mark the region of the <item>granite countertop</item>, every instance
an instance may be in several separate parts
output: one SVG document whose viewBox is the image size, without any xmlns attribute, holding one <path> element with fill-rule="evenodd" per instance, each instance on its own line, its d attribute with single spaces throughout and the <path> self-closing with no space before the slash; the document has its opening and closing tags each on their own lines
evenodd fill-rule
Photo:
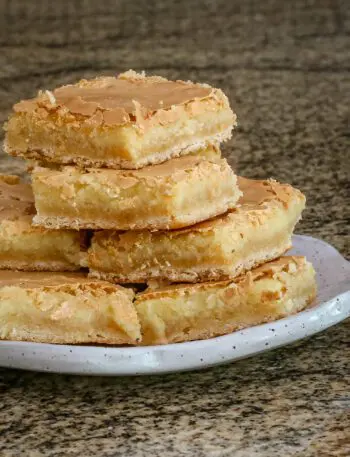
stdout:
<svg viewBox="0 0 350 457">
<path fill-rule="evenodd" d="M 297 232 L 322 238 L 337 247 L 345 257 L 350 257 L 350 190 L 349 186 L 350 156 L 349 98 L 350 94 L 350 15 L 346 2 L 325 0 L 285 2 L 276 0 L 243 2 L 219 0 L 212 2 L 148 0 L 57 2 L 14 0 L 0 3 L 0 122 L 5 121 L 12 104 L 21 98 L 31 96 L 40 88 L 50 89 L 60 84 L 101 73 L 110 74 L 131 68 L 171 77 L 206 81 L 225 89 L 239 117 L 239 126 L 231 143 L 224 146 L 224 153 L 240 174 L 258 178 L 271 176 L 298 186 L 308 195 L 308 206 Z M 300 343 L 233 364 L 199 372 L 139 378 L 94 378 L 51 375 L 0 369 L 0 456 L 5 457 L 70 456 L 152 456 L 325 457 L 350 456 L 350 365 L 349 360 L 350 320 Z M 23 173 L 24 167 L 21 161 L 0 156 L 0 172 Z"/>
</svg>

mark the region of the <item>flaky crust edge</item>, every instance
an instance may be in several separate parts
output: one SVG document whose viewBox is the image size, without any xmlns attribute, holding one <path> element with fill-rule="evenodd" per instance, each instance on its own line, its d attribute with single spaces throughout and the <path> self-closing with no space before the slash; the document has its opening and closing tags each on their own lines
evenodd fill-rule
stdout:
<svg viewBox="0 0 350 457">
<path fill-rule="evenodd" d="M 127 225 L 115 225 L 115 222 L 92 219 L 94 220 L 82 221 L 77 218 L 59 217 L 52 216 L 48 217 L 37 214 L 33 219 L 33 226 L 51 229 L 71 229 L 75 230 L 86 229 L 124 230 L 143 230 L 145 229 L 153 231 L 174 229 L 186 227 L 217 216 L 225 213 L 229 210 L 235 207 L 235 204 L 231 204 L 227 201 L 225 202 L 221 201 L 220 205 L 216 205 L 210 212 L 199 212 L 198 216 L 191 219 L 185 216 L 176 218 L 168 217 L 158 218 Z M 236 201 L 239 199 L 240 193 L 237 187 L 237 197 Z"/>
<path fill-rule="evenodd" d="M 56 157 L 53 151 L 45 150 L 35 151 L 37 150 L 29 150 L 24 153 L 20 153 L 10 147 L 5 139 L 3 143 L 3 148 L 6 153 L 12 156 L 36 160 L 43 160 L 50 163 L 58 163 L 67 165 L 74 164 L 82 168 L 88 167 L 95 168 L 99 168 L 103 167 L 115 169 L 139 169 L 149 165 L 159 164 L 171 159 L 193 153 L 207 146 L 213 145 L 215 147 L 220 143 L 228 140 L 232 137 L 231 127 L 224 131 L 214 135 L 204 137 L 203 139 L 185 147 L 178 146 L 161 153 L 156 153 L 141 160 L 136 163 L 129 160 L 122 159 L 117 157 L 112 159 L 104 160 L 92 160 L 91 158 L 78 156 L 64 156 Z"/>
<path fill-rule="evenodd" d="M 178 283 L 184 282 L 187 283 L 193 283 L 215 281 L 224 281 L 235 278 L 267 262 L 274 260 L 282 255 L 292 247 L 290 237 L 285 243 L 277 248 L 266 253 L 262 253 L 259 259 L 248 258 L 242 259 L 241 263 L 225 268 L 212 268 L 197 270 L 194 268 L 184 273 L 178 273 L 171 268 L 167 269 L 161 268 L 152 273 L 152 280 L 167 281 Z M 122 276 L 117 274 L 90 269 L 88 275 L 90 278 L 104 280 L 116 283 L 147 283 L 150 275 L 147 271 L 143 274 Z"/>
</svg>

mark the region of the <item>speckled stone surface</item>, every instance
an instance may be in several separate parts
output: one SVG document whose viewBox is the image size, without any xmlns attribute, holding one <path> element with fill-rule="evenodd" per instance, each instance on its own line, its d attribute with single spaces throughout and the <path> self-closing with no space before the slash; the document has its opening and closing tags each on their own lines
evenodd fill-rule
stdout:
<svg viewBox="0 0 350 457">
<path fill-rule="evenodd" d="M 36 2 L 13 0 L 0 2 L 0 123 L 5 120 L 12 104 L 19 99 L 33 95 L 40 88 L 48 88 L 100 73 L 111 74 L 130 68 L 177 78 L 205 81 L 223 88 L 228 94 L 239 117 L 239 126 L 232 141 L 224 150 L 232 165 L 242 174 L 252 177 L 272 176 L 300 187 L 308 196 L 308 208 L 297 232 L 320 237 L 334 245 L 346 256 L 350 257 L 350 190 L 349 183 L 350 161 L 350 10 L 345 0 L 278 1 L 166 1 L 128 0 Z M 46 375 L 0 369 L 0 457 L 75 456 L 143 456 L 332 457 L 350 456 L 350 325 L 347 321 L 296 346 L 280 349 L 254 358 L 202 372 L 142 378 L 110 379 Z M 24 172 L 23 162 L 1 156 L 0 172 Z"/>
</svg>

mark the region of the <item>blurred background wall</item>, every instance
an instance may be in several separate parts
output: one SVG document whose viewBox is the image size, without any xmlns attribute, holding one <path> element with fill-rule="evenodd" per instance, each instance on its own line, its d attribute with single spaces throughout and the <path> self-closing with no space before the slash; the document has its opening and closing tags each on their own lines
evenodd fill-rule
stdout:
<svg viewBox="0 0 350 457">
<path fill-rule="evenodd" d="M 307 194 L 309 207 L 299 231 L 322 237 L 332 242 L 344 252 L 349 250 L 350 198 L 349 184 L 350 124 L 349 117 L 350 73 L 350 9 L 348 1 L 326 0 L 295 1 L 267 0 L 215 0 L 211 1 L 123 0 L 58 0 L 54 1 L 34 0 L 0 0 L 0 122 L 4 122 L 14 101 L 35 95 L 38 89 L 51 89 L 58 85 L 101 74 L 114 74 L 131 68 L 165 76 L 206 82 L 222 88 L 228 95 L 240 121 L 231 142 L 224 145 L 224 152 L 229 161 L 241 174 L 259 178 L 271 176 L 298 186 Z M 23 164 L 1 155 L 0 170 L 23 172 Z"/>
</svg>

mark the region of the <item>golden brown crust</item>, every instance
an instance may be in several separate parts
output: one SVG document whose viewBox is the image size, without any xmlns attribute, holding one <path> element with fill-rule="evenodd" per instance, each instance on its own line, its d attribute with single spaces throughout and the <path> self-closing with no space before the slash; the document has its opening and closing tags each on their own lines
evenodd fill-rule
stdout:
<svg viewBox="0 0 350 457">
<path fill-rule="evenodd" d="M 167 286 L 161 285 L 156 289 L 149 289 L 137 295 L 135 305 L 141 322 L 143 337 L 142 344 L 165 344 L 209 338 L 230 333 L 235 330 L 279 319 L 302 310 L 314 299 L 316 291 L 315 274 L 311 264 L 302 257 L 282 257 L 233 280 L 198 284 L 186 284 Z"/>
<path fill-rule="evenodd" d="M 163 125 L 175 119 L 185 111 L 196 113 L 204 108 L 208 108 L 208 104 L 213 103 L 213 110 L 219 104 L 227 104 L 227 100 L 222 92 L 209 86 L 180 81 L 169 81 L 164 78 L 154 76 L 150 77 L 130 71 L 115 77 L 101 77 L 91 80 L 82 80 L 76 84 L 64 86 L 56 89 L 52 92 L 48 91 L 40 92 L 36 98 L 22 101 L 13 106 L 15 113 L 34 113 L 40 118 L 45 119 L 54 112 L 61 116 L 70 115 L 83 116 L 88 119 L 89 124 L 98 125 L 122 125 L 131 123 L 141 128 L 147 127 L 150 123 Z M 205 101 L 206 105 L 199 103 Z"/>
<path fill-rule="evenodd" d="M 280 202 L 285 206 L 288 206 L 296 193 L 302 196 L 301 192 L 290 185 L 280 183 L 272 179 L 264 180 L 253 180 L 242 177 L 238 177 L 238 184 L 243 194 L 239 202 L 240 205 L 245 208 L 254 209 L 261 207 L 262 204 L 271 200 L 276 200 Z"/>
</svg>

